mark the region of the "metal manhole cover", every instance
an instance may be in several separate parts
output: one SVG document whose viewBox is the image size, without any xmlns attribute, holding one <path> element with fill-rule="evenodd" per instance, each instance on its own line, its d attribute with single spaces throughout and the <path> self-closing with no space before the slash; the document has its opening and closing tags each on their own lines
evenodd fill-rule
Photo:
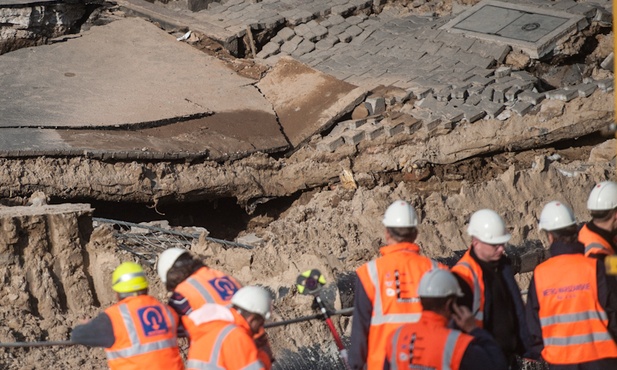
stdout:
<svg viewBox="0 0 617 370">
<path fill-rule="evenodd" d="M 581 16 L 552 10 L 496 1 L 484 1 L 465 11 L 447 24 L 442 28 L 454 33 L 463 33 L 468 36 L 503 44 L 508 44 L 523 50 L 533 57 L 537 58 L 549 52 L 554 41 L 577 27 L 577 23 L 585 19 Z"/>
</svg>

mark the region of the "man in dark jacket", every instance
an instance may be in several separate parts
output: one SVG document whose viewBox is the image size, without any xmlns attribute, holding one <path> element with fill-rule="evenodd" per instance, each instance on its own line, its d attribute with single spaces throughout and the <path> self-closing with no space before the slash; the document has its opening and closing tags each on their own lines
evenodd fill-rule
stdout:
<svg viewBox="0 0 617 370">
<path fill-rule="evenodd" d="M 452 269 L 462 289 L 464 296 L 459 302 L 470 308 L 475 317 L 478 326 L 488 331 L 496 340 L 503 352 L 511 369 L 518 369 L 516 355 L 525 356 L 529 343 L 529 334 L 525 318 L 524 307 L 509 259 L 505 255 L 505 243 L 510 240 L 511 236 L 507 231 L 503 220 L 495 211 L 484 209 L 476 212 L 472 215 L 467 231 L 472 238 L 471 246 L 465 254 Z"/>
<path fill-rule="evenodd" d="M 532 338 L 532 355 L 537 356 L 541 355 L 551 368 L 557 370 L 588 370 L 617 369 L 617 321 L 615 287 L 609 287 L 610 282 L 606 278 L 604 265 L 600 260 L 583 256 L 585 246 L 576 240 L 578 236 L 576 222 L 572 211 L 562 203 L 554 201 L 545 206 L 540 216 L 539 229 L 545 231 L 550 245 L 551 258 L 536 267 L 530 284 L 526 308 L 527 318 Z"/>
</svg>

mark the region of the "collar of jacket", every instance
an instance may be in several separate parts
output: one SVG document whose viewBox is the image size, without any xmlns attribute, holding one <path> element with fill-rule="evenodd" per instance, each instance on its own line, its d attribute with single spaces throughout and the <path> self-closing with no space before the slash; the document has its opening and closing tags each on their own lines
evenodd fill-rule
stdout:
<svg viewBox="0 0 617 370">
<path fill-rule="evenodd" d="M 403 243 L 399 243 L 386 246 L 380 248 L 380 254 L 383 256 L 389 254 L 398 252 L 406 250 L 409 251 L 416 253 L 419 253 L 420 249 L 420 248 L 417 244 L 413 243 L 405 242 L 401 242 Z"/>
<path fill-rule="evenodd" d="M 569 254 L 584 254 L 585 248 L 583 244 L 579 242 L 570 243 L 568 242 L 558 241 L 553 243 L 552 243 L 549 249 L 550 253 L 552 257 L 560 255 Z"/>
<path fill-rule="evenodd" d="M 617 247 L 617 245 L 614 243 L 613 238 L 615 237 L 615 233 L 612 233 L 606 230 L 599 227 L 592 222 L 591 221 L 586 224 L 588 229 L 593 232 L 599 235 L 609 243 L 613 248 Z"/>
<path fill-rule="evenodd" d="M 431 311 L 423 310 L 422 313 L 421 317 L 420 322 L 425 322 L 438 327 L 447 327 L 448 321 L 448 319 L 442 315 L 438 313 Z"/>
</svg>

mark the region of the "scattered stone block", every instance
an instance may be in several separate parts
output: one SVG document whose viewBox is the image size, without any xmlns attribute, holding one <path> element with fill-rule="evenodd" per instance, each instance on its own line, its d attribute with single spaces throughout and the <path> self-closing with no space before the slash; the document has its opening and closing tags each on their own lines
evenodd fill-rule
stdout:
<svg viewBox="0 0 617 370">
<path fill-rule="evenodd" d="M 367 140 L 373 140 L 384 134 L 384 127 L 381 125 L 370 125 L 368 124 L 363 126 L 359 128 L 365 132 L 365 136 Z"/>
<path fill-rule="evenodd" d="M 512 68 L 508 66 L 500 66 L 495 70 L 494 74 L 496 78 L 500 78 L 503 77 L 508 76 L 511 74 Z"/>
<path fill-rule="evenodd" d="M 448 105 L 447 104 L 444 108 L 437 112 L 439 114 L 443 117 L 448 121 L 452 122 L 456 122 L 460 121 L 463 117 L 464 115 L 462 110 L 456 107 Z"/>
<path fill-rule="evenodd" d="M 380 114 L 384 112 L 386 107 L 385 104 L 385 99 L 382 97 L 370 97 L 365 100 L 365 105 L 369 113 L 369 115 L 376 115 Z"/>
<path fill-rule="evenodd" d="M 391 137 L 404 132 L 405 131 L 405 127 L 403 123 L 402 122 L 398 123 L 387 122 L 389 121 L 385 119 L 382 123 L 382 124 L 384 128 L 384 132 L 386 136 Z"/>
<path fill-rule="evenodd" d="M 559 100 L 568 102 L 578 96 L 578 91 L 576 90 L 557 89 L 555 90 L 549 91 L 545 93 L 547 99 Z"/>
<path fill-rule="evenodd" d="M 487 100 L 483 100 L 478 104 L 478 108 L 479 108 L 485 111 L 487 116 L 490 118 L 496 118 L 505 108 L 504 104 L 498 103 L 491 101 Z"/>
<path fill-rule="evenodd" d="M 466 104 L 469 105 L 473 105 L 473 106 L 477 105 L 482 101 L 482 97 L 478 94 L 473 94 L 475 95 L 470 95 L 465 101 Z"/>
<path fill-rule="evenodd" d="M 517 101 L 510 109 L 515 112 L 520 116 L 522 116 L 526 114 L 532 109 L 534 105 L 533 104 L 521 101 Z"/>
<path fill-rule="evenodd" d="M 580 84 L 575 86 L 579 94 L 579 97 L 581 97 L 585 98 L 591 96 L 598 86 L 594 83 L 588 83 L 586 84 Z"/>
<path fill-rule="evenodd" d="M 545 93 L 537 93 L 530 90 L 526 90 L 517 95 L 518 100 L 525 102 L 530 103 L 534 105 L 538 105 L 545 97 Z"/>
<path fill-rule="evenodd" d="M 414 87 L 409 90 L 413 95 L 416 99 L 424 99 L 433 93 L 432 89 L 427 87 Z"/>
<path fill-rule="evenodd" d="M 609 92 L 613 91 L 614 87 L 614 80 L 611 78 L 607 79 L 597 81 L 597 86 L 604 92 Z"/>
<path fill-rule="evenodd" d="M 506 100 L 512 102 L 516 100 L 517 98 L 518 92 L 522 91 L 517 88 L 510 88 L 505 94 L 505 96 Z"/>
<path fill-rule="evenodd" d="M 462 106 L 465 102 L 465 100 L 463 99 L 451 99 L 447 104 L 448 106 L 457 107 Z"/>
<path fill-rule="evenodd" d="M 493 100 L 494 90 L 493 88 L 489 86 L 490 87 L 485 88 L 481 94 L 482 99 L 485 100 L 491 101 Z"/>
<path fill-rule="evenodd" d="M 533 75 L 526 71 L 514 71 L 509 75 L 511 76 L 524 81 L 526 82 L 530 82 L 535 83 L 538 79 Z"/>
<path fill-rule="evenodd" d="M 346 124 L 347 128 L 351 129 L 355 129 L 362 126 L 367 123 L 366 119 L 355 119 L 357 120 L 352 120 L 346 121 Z"/>
<path fill-rule="evenodd" d="M 471 87 L 467 89 L 469 95 L 480 95 L 485 89 L 485 87 L 483 86 L 471 86 Z"/>
<path fill-rule="evenodd" d="M 356 145 L 364 139 L 366 135 L 365 131 L 364 131 L 360 129 L 355 129 L 353 130 L 348 130 L 344 132 L 341 136 L 346 144 Z"/>
<path fill-rule="evenodd" d="M 460 108 L 463 112 L 463 118 L 467 121 L 471 123 L 472 123 L 482 118 L 486 113 L 485 111 L 473 105 L 463 104 Z"/>
<path fill-rule="evenodd" d="M 417 106 L 420 108 L 425 109 L 432 111 L 437 111 L 445 107 L 446 104 L 437 100 L 431 95 L 429 95 L 424 99 L 420 101 L 417 102 Z"/>
<path fill-rule="evenodd" d="M 478 75 L 474 75 L 474 76 L 467 80 L 468 81 L 465 81 L 470 83 L 474 86 L 479 86 L 484 87 L 494 82 L 494 78 L 483 77 Z"/>
<path fill-rule="evenodd" d="M 493 92 L 493 96 L 492 101 L 500 104 L 505 102 L 505 95 L 503 91 L 497 91 L 497 90 Z"/>
<path fill-rule="evenodd" d="M 340 136 L 336 136 L 338 137 L 327 137 L 317 143 L 316 148 L 321 151 L 333 152 L 334 151 L 341 146 L 344 145 L 344 139 Z"/>
<path fill-rule="evenodd" d="M 468 87 L 469 86 L 465 87 L 458 87 L 452 90 L 451 95 L 453 98 L 458 99 L 466 99 L 468 95 L 468 90 L 467 92 Z"/>
</svg>

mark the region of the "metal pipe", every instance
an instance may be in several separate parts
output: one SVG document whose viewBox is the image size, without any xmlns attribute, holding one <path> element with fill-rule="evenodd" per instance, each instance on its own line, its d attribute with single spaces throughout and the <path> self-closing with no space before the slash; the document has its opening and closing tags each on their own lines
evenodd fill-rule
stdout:
<svg viewBox="0 0 617 370">
<path fill-rule="evenodd" d="M 267 323 L 263 326 L 266 328 L 269 328 L 288 325 L 290 324 L 324 318 L 324 315 L 321 313 L 312 315 L 300 317 L 293 319 L 285 320 L 274 322 Z M 335 311 L 329 314 L 330 316 L 339 315 L 349 315 L 353 313 L 353 307 Z"/>
</svg>

